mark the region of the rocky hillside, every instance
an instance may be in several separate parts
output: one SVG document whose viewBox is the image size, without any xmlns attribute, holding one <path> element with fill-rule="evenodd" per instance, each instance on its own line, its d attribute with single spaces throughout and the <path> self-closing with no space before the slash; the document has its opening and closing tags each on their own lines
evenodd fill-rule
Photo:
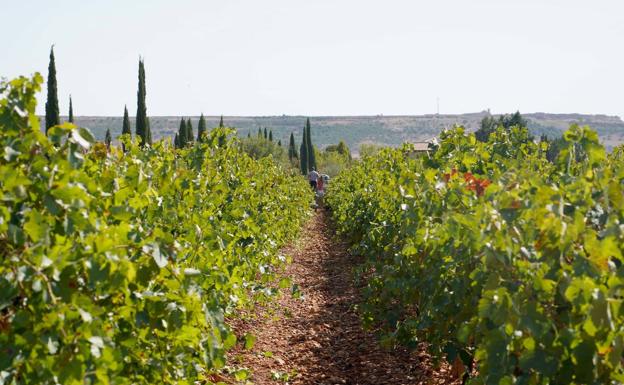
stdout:
<svg viewBox="0 0 624 385">
<path fill-rule="evenodd" d="M 484 112 L 453 115 L 375 116 L 328 116 L 311 118 L 314 141 L 320 148 L 344 140 L 355 153 L 361 143 L 376 143 L 385 145 L 396 146 L 406 141 L 425 141 L 435 136 L 443 129 L 460 123 L 470 130 L 478 129 L 480 120 L 489 113 Z M 545 134 L 551 136 L 557 136 L 572 123 L 588 125 L 597 130 L 604 143 L 610 148 L 624 142 L 624 122 L 618 116 L 569 114 L 532 113 L 523 115 L 528 119 L 531 130 L 537 135 Z M 233 117 L 225 116 L 224 121 L 226 125 L 236 127 L 241 135 L 256 135 L 259 127 L 272 129 L 275 140 L 286 144 L 291 131 L 295 133 L 296 140 L 300 141 L 305 118 L 301 116 Z M 103 138 L 107 128 L 110 128 L 114 138 L 121 133 L 122 117 L 92 117 L 82 116 L 76 118 L 77 124 L 91 128 L 98 138 Z M 150 117 L 153 138 L 172 137 L 178 128 L 180 117 L 174 116 Z M 218 125 L 219 116 L 209 116 L 207 121 L 209 128 Z M 194 130 L 197 128 L 198 117 L 192 117 Z"/>
</svg>

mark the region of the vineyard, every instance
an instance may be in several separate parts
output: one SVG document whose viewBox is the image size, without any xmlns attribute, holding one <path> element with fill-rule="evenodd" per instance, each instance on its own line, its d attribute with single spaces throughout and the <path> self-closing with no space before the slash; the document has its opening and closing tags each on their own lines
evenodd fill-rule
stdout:
<svg viewBox="0 0 624 385">
<path fill-rule="evenodd" d="M 292 137 L 287 162 L 272 155 L 285 152 L 268 136 L 239 140 L 234 129 L 220 127 L 202 132 L 190 142 L 152 141 L 146 117 L 146 144 L 123 133 L 118 146 L 96 141 L 89 130 L 68 123 L 52 125 L 44 134 L 34 110 L 42 78 L 38 74 L 0 83 L 0 197 L 0 384 L 105 384 L 396 383 L 541 384 L 624 384 L 624 310 L 621 305 L 624 286 L 624 152 L 620 147 L 608 155 L 590 128 L 572 125 L 555 148 L 547 140 L 535 141 L 525 126 L 497 127 L 484 139 L 459 127 L 443 131 L 425 154 L 408 144 L 399 149 L 383 149 L 358 161 L 340 163 L 345 169 L 330 183 L 327 196 L 316 205 L 304 174 L 314 163 L 299 167 Z M 308 120 L 306 149 L 315 157 Z M 259 144 L 271 151 L 258 153 Z M 312 207 L 319 209 L 310 221 Z"/>
<path fill-rule="evenodd" d="M 0 161 L 0 365 L 0 384 L 110 384 L 211 383 L 212 375 L 225 367 L 225 352 L 236 344 L 236 336 L 225 320 L 237 309 L 249 306 L 259 297 L 272 295 L 284 257 L 277 252 L 284 243 L 293 238 L 307 216 L 312 196 L 302 178 L 267 159 L 254 160 L 244 153 L 227 128 L 213 130 L 200 141 L 184 149 L 172 149 L 170 143 L 161 141 L 145 148 L 122 137 L 126 151 L 95 142 L 88 130 L 67 123 L 50 128 L 47 136 L 41 132 L 35 112 L 35 96 L 43 79 L 37 74 L 32 79 L 20 78 L 0 84 L 0 138 L 3 155 Z"/>
<path fill-rule="evenodd" d="M 534 141 L 523 128 L 497 129 L 484 144 L 461 128 L 444 131 L 428 155 L 416 155 L 408 145 L 399 150 L 387 150 L 363 160 L 334 181 L 327 198 L 341 233 L 354 243 L 354 251 L 367 257 L 357 274 L 365 284 L 362 310 L 365 324 L 384 330 L 383 344 L 414 347 L 424 344 L 437 361 L 447 360 L 464 375 L 464 381 L 473 384 L 600 384 L 624 382 L 624 310 L 622 306 L 623 283 L 624 159 L 618 149 L 608 156 L 594 131 L 573 125 L 564 135 L 565 145 L 552 163 L 546 157 L 548 143 Z"/>
</svg>

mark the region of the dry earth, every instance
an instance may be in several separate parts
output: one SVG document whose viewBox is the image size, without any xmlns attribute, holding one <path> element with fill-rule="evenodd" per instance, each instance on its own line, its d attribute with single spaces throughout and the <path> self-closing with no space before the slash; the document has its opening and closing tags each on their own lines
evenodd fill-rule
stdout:
<svg viewBox="0 0 624 385">
<path fill-rule="evenodd" d="M 247 351 L 243 346 L 239 346 L 230 353 L 230 362 L 234 362 L 237 367 L 245 367 L 251 370 L 251 378 L 246 381 L 256 384 L 348 384 L 352 385 L 395 384 L 448 384 L 461 382 L 453 379 L 448 364 L 434 369 L 429 357 L 422 349 L 412 352 L 403 349 L 385 350 L 380 347 L 374 333 L 362 329 L 355 306 L 360 301 L 358 288 L 353 286 L 352 269 L 358 260 L 347 252 L 347 245 L 337 240 L 327 214 L 320 209 L 302 231 L 301 238 L 282 252 L 293 257 L 293 261 L 284 272 L 301 288 L 302 298 L 294 298 L 289 290 L 283 290 L 275 305 L 259 306 L 253 314 L 246 313 L 245 321 L 237 321 L 234 327 L 239 337 L 251 332 L 257 338 L 253 347 Z M 236 380 L 230 379 L 229 383 L 236 384 Z"/>
</svg>

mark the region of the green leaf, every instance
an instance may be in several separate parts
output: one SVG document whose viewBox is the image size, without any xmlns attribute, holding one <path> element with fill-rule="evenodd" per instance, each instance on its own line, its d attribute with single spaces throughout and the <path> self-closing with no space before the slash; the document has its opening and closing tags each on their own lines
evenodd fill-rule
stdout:
<svg viewBox="0 0 624 385">
<path fill-rule="evenodd" d="M 257 337 L 249 333 L 247 333 L 244 338 L 245 340 L 244 344 L 245 348 L 245 349 L 250 350 L 252 349 L 254 345 Z"/>
</svg>

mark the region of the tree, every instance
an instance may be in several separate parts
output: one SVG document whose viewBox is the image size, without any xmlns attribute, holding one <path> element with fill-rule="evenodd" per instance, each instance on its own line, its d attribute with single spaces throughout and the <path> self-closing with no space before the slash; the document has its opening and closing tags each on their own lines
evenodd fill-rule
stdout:
<svg viewBox="0 0 624 385">
<path fill-rule="evenodd" d="M 192 143 L 194 140 L 193 128 L 192 127 L 191 118 L 189 118 L 186 122 L 186 138 L 188 143 Z"/>
<path fill-rule="evenodd" d="M 282 144 L 281 140 L 278 140 L 278 146 L 281 147 L 282 145 Z"/>
<path fill-rule="evenodd" d="M 307 137 L 306 140 L 308 148 L 306 149 L 308 160 L 308 171 L 314 169 L 317 167 L 316 162 L 315 150 L 311 139 L 311 129 L 310 122 L 309 118 L 307 118 L 306 123 L 306 133 Z"/>
<path fill-rule="evenodd" d="M 251 133 L 249 130 L 247 137 L 249 140 L 251 137 Z"/>
<path fill-rule="evenodd" d="M 112 137 L 110 131 L 111 130 L 107 128 L 105 136 L 105 142 L 107 149 L 111 150 L 110 149 L 111 143 L 112 141 Z"/>
<path fill-rule="evenodd" d="M 146 95 L 145 74 L 144 63 L 140 57 L 139 62 L 138 87 L 137 96 L 136 131 L 136 135 L 140 137 L 142 147 L 148 143 L 148 137 L 151 137 L 151 133 L 148 132 L 149 128 L 148 123 L 146 105 Z"/>
<path fill-rule="evenodd" d="M 482 142 L 486 142 L 488 139 L 490 134 L 496 130 L 497 126 L 497 122 L 495 118 L 491 116 L 485 116 L 481 121 L 479 129 L 475 133 L 476 139 Z"/>
<path fill-rule="evenodd" d="M 72 98 L 70 94 L 69 101 L 69 105 L 68 122 L 70 123 L 74 123 L 73 108 L 72 102 Z"/>
<path fill-rule="evenodd" d="M 271 141 L 273 141 L 273 136 L 272 131 L 273 130 L 269 131 L 269 138 L 268 136 L 269 141 L 273 142 Z"/>
<path fill-rule="evenodd" d="M 516 126 L 521 127 L 528 127 L 528 122 L 522 116 L 518 110 L 514 114 L 510 115 L 505 114 L 496 119 L 491 116 L 486 116 L 482 119 L 480 127 L 475 133 L 476 139 L 482 142 L 487 142 L 491 133 L 495 132 L 497 128 L 501 127 L 506 130 Z"/>
<path fill-rule="evenodd" d="M 180 122 L 179 131 L 178 130 L 179 147 L 182 148 L 186 146 L 187 140 L 187 134 L 186 123 L 184 118 L 182 118 Z"/>
<path fill-rule="evenodd" d="M 175 133 L 173 144 L 174 144 L 174 148 L 180 148 L 179 138 L 178 133 Z"/>
<path fill-rule="evenodd" d="M 223 128 L 224 127 L 223 116 L 224 115 L 221 115 L 219 124 L 219 128 Z"/>
<path fill-rule="evenodd" d="M 301 171 L 303 175 L 307 175 L 309 168 L 308 159 L 308 155 L 307 134 L 307 130 L 305 125 L 304 128 L 302 138 L 302 142 L 300 148 L 300 165 Z"/>
<path fill-rule="evenodd" d="M 258 131 L 258 138 L 262 138 L 262 130 L 259 126 Z"/>
<path fill-rule="evenodd" d="M 289 142 L 288 156 L 291 161 L 294 159 L 298 158 L 298 154 L 296 148 L 294 136 L 294 135 L 291 131 Z"/>
<path fill-rule="evenodd" d="M 50 52 L 49 61 L 47 87 L 47 100 L 45 106 L 46 118 L 45 122 L 46 134 L 51 127 L 60 124 L 60 115 L 57 89 L 57 85 L 55 61 L 54 50 L 53 52 L 53 45 Z"/>
<path fill-rule="evenodd" d="M 132 134 L 131 129 L 127 106 L 124 106 L 124 113 L 122 129 L 122 135 L 128 135 L 130 138 Z M 122 149 L 125 153 L 125 146 L 122 142 Z"/>
<path fill-rule="evenodd" d="M 351 154 L 349 149 L 345 142 L 341 140 L 338 145 L 330 145 L 325 148 L 325 152 L 335 152 L 351 160 Z"/>
<path fill-rule="evenodd" d="M 146 138 L 147 144 L 151 145 L 152 143 L 152 136 L 151 131 L 150 120 L 148 116 L 146 119 L 146 131 L 147 133 Z"/>
<path fill-rule="evenodd" d="M 265 126 L 263 134 L 264 135 L 264 139 L 268 139 L 267 129 Z"/>
<path fill-rule="evenodd" d="M 202 141 L 202 137 L 206 134 L 206 129 L 207 131 L 205 118 L 203 114 L 204 113 L 202 113 L 199 120 L 198 126 L 198 130 L 197 141 L 200 142 Z"/>
</svg>

